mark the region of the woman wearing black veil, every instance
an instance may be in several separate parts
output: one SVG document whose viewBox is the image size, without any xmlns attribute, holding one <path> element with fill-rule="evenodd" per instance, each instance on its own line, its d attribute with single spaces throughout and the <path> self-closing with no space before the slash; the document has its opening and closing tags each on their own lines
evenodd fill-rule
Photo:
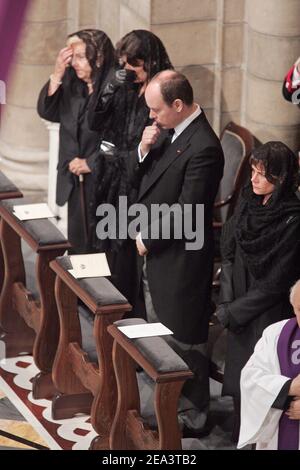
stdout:
<svg viewBox="0 0 300 470">
<path fill-rule="evenodd" d="M 85 253 L 88 249 L 88 234 L 89 218 L 88 207 L 91 195 L 91 186 L 93 165 L 96 158 L 100 134 L 89 129 L 87 117 L 90 100 L 96 83 L 102 83 L 113 66 L 115 61 L 114 48 L 109 38 L 104 32 L 94 29 L 86 29 L 68 35 L 67 46 L 59 51 L 53 72 L 41 91 L 38 100 L 38 112 L 41 117 L 49 121 L 60 123 L 59 140 L 59 158 L 57 170 L 56 203 L 61 206 L 68 202 L 68 238 L 72 245 L 72 251 L 79 253 Z"/>
<path fill-rule="evenodd" d="M 299 181 L 298 157 L 282 142 L 268 142 L 253 151 L 250 161 L 252 172 L 251 183 L 244 188 L 235 214 L 224 226 L 221 243 L 222 259 L 220 302 L 216 314 L 223 326 L 228 329 L 224 381 L 222 394 L 234 397 L 236 417 L 239 417 L 240 389 L 239 385 L 241 371 L 253 352 L 255 344 L 261 336 L 264 329 L 269 325 L 293 315 L 289 300 L 289 289 L 300 276 L 300 202 L 295 194 Z M 239 426 L 238 418 L 235 424 L 235 439 Z"/>
<path fill-rule="evenodd" d="M 126 240 L 99 239 L 96 232 L 96 225 L 99 220 L 95 216 L 97 208 L 101 203 L 109 203 L 118 208 L 119 196 L 128 196 L 128 207 L 135 199 L 134 191 L 129 187 L 127 176 L 126 162 L 129 157 L 130 152 L 138 147 L 145 126 L 149 125 L 149 110 L 145 101 L 144 94 L 147 84 L 154 75 L 160 71 L 173 68 L 164 46 L 160 39 L 150 31 L 144 30 L 134 30 L 123 37 L 116 46 L 116 53 L 119 66 L 111 72 L 104 86 L 100 83 L 97 91 L 93 97 L 89 112 L 89 122 L 91 130 L 98 131 L 102 142 L 93 174 L 95 186 L 92 192 L 94 199 L 90 208 L 92 216 L 92 226 L 90 232 L 92 236 L 92 245 L 95 250 L 106 251 L 112 273 L 112 280 L 130 302 L 134 304 L 135 294 L 135 245 Z"/>
</svg>

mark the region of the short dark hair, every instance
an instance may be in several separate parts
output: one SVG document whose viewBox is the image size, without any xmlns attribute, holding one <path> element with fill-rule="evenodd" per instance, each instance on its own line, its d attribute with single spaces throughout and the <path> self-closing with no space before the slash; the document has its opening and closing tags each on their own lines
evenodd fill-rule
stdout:
<svg viewBox="0 0 300 470">
<path fill-rule="evenodd" d="M 124 54 L 127 58 L 127 62 L 133 66 L 137 65 L 139 60 L 144 60 L 144 70 L 146 71 L 148 80 L 150 80 L 154 75 L 163 70 L 170 69 L 174 69 L 169 58 L 166 50 L 161 40 L 152 32 L 145 30 L 133 30 L 125 35 L 122 39 L 120 39 L 116 46 L 116 55 L 119 60 Z"/>
<path fill-rule="evenodd" d="M 185 76 L 179 72 L 173 71 L 172 75 L 171 75 L 169 80 L 163 81 L 160 82 L 160 86 L 161 94 L 165 103 L 170 106 L 171 106 L 174 100 L 178 99 L 182 100 L 185 105 L 191 106 L 194 100 L 193 91 L 191 84 Z"/>
</svg>

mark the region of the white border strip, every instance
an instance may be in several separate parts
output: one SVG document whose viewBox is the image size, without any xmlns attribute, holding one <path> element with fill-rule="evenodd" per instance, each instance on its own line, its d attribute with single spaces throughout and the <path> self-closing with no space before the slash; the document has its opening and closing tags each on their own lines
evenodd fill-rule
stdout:
<svg viewBox="0 0 300 470">
<path fill-rule="evenodd" d="M 50 450 L 63 450 L 38 420 L 31 411 L 27 408 L 19 397 L 5 381 L 0 374 L 0 389 L 4 392 L 6 396 L 23 416 L 27 422 L 33 426 L 33 427 L 49 446 Z"/>
</svg>

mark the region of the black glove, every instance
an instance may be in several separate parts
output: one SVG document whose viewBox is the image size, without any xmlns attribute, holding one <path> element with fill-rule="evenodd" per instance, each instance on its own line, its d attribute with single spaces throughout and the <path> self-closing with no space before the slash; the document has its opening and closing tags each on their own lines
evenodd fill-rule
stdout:
<svg viewBox="0 0 300 470">
<path fill-rule="evenodd" d="M 137 78 L 136 73 L 132 70 L 128 70 L 124 68 L 120 68 L 120 69 L 115 70 L 113 74 L 111 75 L 109 80 L 107 84 L 105 86 L 103 91 L 103 95 L 105 95 L 113 93 L 121 86 L 126 83 L 133 83 L 136 79 Z"/>
<path fill-rule="evenodd" d="M 135 71 L 134 70 L 130 70 L 123 68 L 122 68 L 115 71 L 115 79 L 117 83 L 117 84 L 121 85 L 126 82 L 128 83 L 132 83 L 136 80 L 137 76 Z"/>
<path fill-rule="evenodd" d="M 136 74 L 133 70 L 129 70 L 122 68 L 114 71 L 111 75 L 108 81 L 104 87 L 102 91 L 100 91 L 100 98 L 98 98 L 98 104 L 97 108 L 106 109 L 111 101 L 115 93 L 120 87 L 126 83 L 133 83 L 136 79 Z"/>
</svg>

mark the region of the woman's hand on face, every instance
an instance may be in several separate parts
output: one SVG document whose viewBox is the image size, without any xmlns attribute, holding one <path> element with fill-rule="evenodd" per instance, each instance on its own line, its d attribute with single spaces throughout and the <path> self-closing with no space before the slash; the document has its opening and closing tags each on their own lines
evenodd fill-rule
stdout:
<svg viewBox="0 0 300 470">
<path fill-rule="evenodd" d="M 64 74 L 67 67 L 71 62 L 72 61 L 73 49 L 70 47 L 65 47 L 59 51 L 55 64 L 54 74 L 53 74 L 55 78 L 59 81 L 61 80 Z"/>
<path fill-rule="evenodd" d="M 86 159 L 84 159 L 76 157 L 69 163 L 69 171 L 74 174 L 78 176 L 81 174 L 84 174 L 91 173 L 91 170 L 88 165 Z"/>
</svg>

